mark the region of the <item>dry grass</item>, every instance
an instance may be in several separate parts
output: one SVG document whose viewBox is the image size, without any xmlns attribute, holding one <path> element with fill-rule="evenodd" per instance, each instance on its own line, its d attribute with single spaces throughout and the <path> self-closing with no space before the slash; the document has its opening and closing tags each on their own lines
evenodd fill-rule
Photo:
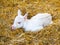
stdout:
<svg viewBox="0 0 60 45">
<path fill-rule="evenodd" d="M 58 0 L 0 0 L 0 45 L 60 45 L 60 1 Z M 46 27 L 42 30 L 38 32 L 24 32 L 24 29 L 16 29 L 15 31 L 11 31 L 10 25 L 11 27 L 12 24 L 14 19 L 17 14 L 18 7 L 20 9 L 21 9 L 23 15 L 27 12 L 29 12 L 28 18 L 30 18 L 36 14 L 40 12 L 42 13 L 43 12 L 47 12 L 51 14 L 52 14 L 54 23 L 53 24 Z"/>
</svg>

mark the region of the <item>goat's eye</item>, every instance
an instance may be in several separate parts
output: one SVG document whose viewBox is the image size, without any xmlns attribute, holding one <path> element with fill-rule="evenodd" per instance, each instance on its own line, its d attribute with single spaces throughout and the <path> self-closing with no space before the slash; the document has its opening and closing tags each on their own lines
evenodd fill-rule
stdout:
<svg viewBox="0 0 60 45">
<path fill-rule="evenodd" d="M 18 22 L 19 25 L 21 22 Z"/>
</svg>

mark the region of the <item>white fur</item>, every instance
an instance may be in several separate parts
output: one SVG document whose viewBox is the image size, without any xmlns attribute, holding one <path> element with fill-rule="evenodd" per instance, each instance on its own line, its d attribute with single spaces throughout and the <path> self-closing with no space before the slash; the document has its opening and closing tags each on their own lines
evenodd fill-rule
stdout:
<svg viewBox="0 0 60 45">
<path fill-rule="evenodd" d="M 21 28 L 21 27 L 25 29 L 25 31 L 37 31 L 42 29 L 46 26 L 52 23 L 52 16 L 50 14 L 46 13 L 39 13 L 34 16 L 30 19 L 27 19 L 27 17 L 28 13 L 26 13 L 23 17 L 20 13 L 22 12 L 18 11 L 19 12 L 21 12 L 17 14 L 19 15 L 15 17 L 17 18 L 15 18 L 13 26 L 16 28 Z M 21 24 L 18 24 L 18 22 L 21 22 Z"/>
</svg>

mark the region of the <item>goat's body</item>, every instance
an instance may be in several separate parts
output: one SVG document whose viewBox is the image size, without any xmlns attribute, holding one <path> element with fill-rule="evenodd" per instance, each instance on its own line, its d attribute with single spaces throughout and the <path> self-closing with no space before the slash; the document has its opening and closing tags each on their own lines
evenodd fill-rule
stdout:
<svg viewBox="0 0 60 45">
<path fill-rule="evenodd" d="M 31 18 L 32 19 L 27 19 L 27 17 L 28 13 L 27 13 L 23 16 L 22 17 L 21 12 L 22 11 L 18 10 L 18 15 L 16 17 L 12 26 L 12 29 L 22 28 L 21 27 L 25 29 L 25 31 L 37 31 L 43 29 L 43 27 L 47 26 L 47 25 L 51 24 L 52 20 L 52 16 L 50 14 L 46 13 L 39 13 Z"/>
<path fill-rule="evenodd" d="M 30 20 L 25 21 L 23 27 L 25 30 L 26 31 L 36 31 L 42 29 L 44 29 L 42 28 L 50 24 L 51 24 L 52 20 L 52 18 L 50 14 L 46 13 L 40 13 L 38 14 L 30 19 Z"/>
</svg>

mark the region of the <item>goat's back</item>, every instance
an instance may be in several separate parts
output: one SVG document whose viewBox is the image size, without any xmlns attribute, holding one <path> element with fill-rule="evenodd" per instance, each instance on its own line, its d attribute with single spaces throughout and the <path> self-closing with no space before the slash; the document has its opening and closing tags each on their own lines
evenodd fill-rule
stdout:
<svg viewBox="0 0 60 45">
<path fill-rule="evenodd" d="M 44 18 L 52 15 L 48 14 L 49 13 L 38 13 L 38 14 L 32 17 L 31 20 L 36 19 L 40 18 L 38 19 L 43 18 Z"/>
</svg>

